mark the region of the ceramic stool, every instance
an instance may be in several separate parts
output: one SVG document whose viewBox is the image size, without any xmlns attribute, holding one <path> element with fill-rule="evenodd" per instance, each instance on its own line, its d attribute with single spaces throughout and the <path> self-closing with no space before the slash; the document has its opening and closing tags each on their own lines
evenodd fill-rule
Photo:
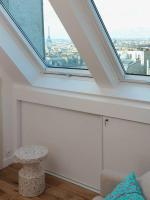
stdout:
<svg viewBox="0 0 150 200">
<path fill-rule="evenodd" d="M 21 163 L 23 166 L 21 170 L 19 172 L 19 193 L 24 196 L 27 197 L 34 197 L 39 195 L 44 192 L 45 188 L 45 175 L 44 171 L 41 166 L 41 163 L 47 155 L 48 154 L 48 150 L 46 147 L 40 146 L 25 146 L 27 147 L 22 147 L 18 149 L 15 153 L 16 161 L 17 162 Z"/>
</svg>

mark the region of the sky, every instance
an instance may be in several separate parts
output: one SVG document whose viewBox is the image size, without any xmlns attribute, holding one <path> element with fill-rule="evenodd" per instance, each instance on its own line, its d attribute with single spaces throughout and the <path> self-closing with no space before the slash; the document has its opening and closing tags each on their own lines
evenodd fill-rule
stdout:
<svg viewBox="0 0 150 200">
<path fill-rule="evenodd" d="M 100 14 L 109 32 L 112 37 L 134 37 L 132 38 L 149 37 L 150 39 L 150 25 L 149 21 L 150 17 L 150 1 L 148 0 L 124 0 L 126 1 L 118 0 L 95 0 L 95 4 L 96 4 Z"/>
<path fill-rule="evenodd" d="M 44 1 L 44 20 L 45 38 L 47 38 L 48 34 L 48 26 L 50 30 L 50 35 L 52 39 L 69 39 L 70 41 L 70 38 L 61 22 L 55 12 L 53 8 L 49 2 L 48 0 L 44 0 L 43 3 Z"/>
<path fill-rule="evenodd" d="M 150 17 L 150 0 L 124 0 L 126 1 L 118 0 L 95 0 L 95 3 L 104 22 L 108 31 L 112 38 L 150 38 L 150 25 L 149 21 Z M 50 4 L 48 0 L 44 0 L 44 7 L 45 29 L 45 34 L 47 38 L 48 32 L 48 27 L 50 27 L 50 30 L 51 38 L 56 39 L 70 39 L 61 22 Z"/>
</svg>

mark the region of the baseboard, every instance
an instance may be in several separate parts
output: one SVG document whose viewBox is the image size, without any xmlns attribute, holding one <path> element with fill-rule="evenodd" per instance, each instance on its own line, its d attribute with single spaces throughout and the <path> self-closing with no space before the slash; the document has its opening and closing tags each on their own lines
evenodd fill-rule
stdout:
<svg viewBox="0 0 150 200">
<path fill-rule="evenodd" d="M 50 175 L 54 176 L 61 179 L 74 184 L 86 189 L 90 190 L 97 193 L 100 193 L 100 190 L 98 190 L 87 185 L 81 183 L 73 180 L 65 177 L 56 173 L 51 172 L 47 170 L 45 170 L 46 173 Z"/>
<path fill-rule="evenodd" d="M 14 156 L 13 155 L 7 158 L 4 158 L 3 161 L 3 166 L 2 167 L 4 168 L 10 165 L 14 162 Z"/>
</svg>

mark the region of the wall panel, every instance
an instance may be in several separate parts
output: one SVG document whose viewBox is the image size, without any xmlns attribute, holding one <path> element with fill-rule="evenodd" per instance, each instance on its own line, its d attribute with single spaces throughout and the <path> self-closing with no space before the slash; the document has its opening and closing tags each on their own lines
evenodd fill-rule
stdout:
<svg viewBox="0 0 150 200">
<path fill-rule="evenodd" d="M 145 172 L 150 170 L 150 125 L 146 124 L 140 123 L 124 120 L 112 118 L 105 118 L 104 116 L 104 122 L 103 120 L 104 126 L 103 140 L 104 142 L 104 168 L 127 173 L 131 171 L 135 171 L 139 174 L 141 174 Z M 108 122 L 105 120 L 109 120 Z"/>
<path fill-rule="evenodd" d="M 46 167 L 49 172 L 52 172 L 65 177 L 74 181 L 88 186 L 98 190 L 100 187 L 100 175 L 102 163 L 102 117 L 85 113 L 66 110 L 63 109 L 27 103 L 23 102 L 22 105 L 22 122 L 21 126 L 22 132 L 22 145 L 35 144 L 39 144 L 47 146 L 49 150 L 49 155 L 46 163 Z"/>
</svg>

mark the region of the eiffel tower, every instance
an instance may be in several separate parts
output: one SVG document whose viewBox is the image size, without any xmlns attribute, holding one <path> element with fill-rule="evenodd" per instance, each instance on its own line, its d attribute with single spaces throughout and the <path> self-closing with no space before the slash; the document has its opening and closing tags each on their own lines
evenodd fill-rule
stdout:
<svg viewBox="0 0 150 200">
<path fill-rule="evenodd" d="M 52 40 L 51 41 L 50 31 L 50 27 L 48 27 L 48 32 L 47 43 L 47 47 L 49 51 L 51 50 Z"/>
</svg>

